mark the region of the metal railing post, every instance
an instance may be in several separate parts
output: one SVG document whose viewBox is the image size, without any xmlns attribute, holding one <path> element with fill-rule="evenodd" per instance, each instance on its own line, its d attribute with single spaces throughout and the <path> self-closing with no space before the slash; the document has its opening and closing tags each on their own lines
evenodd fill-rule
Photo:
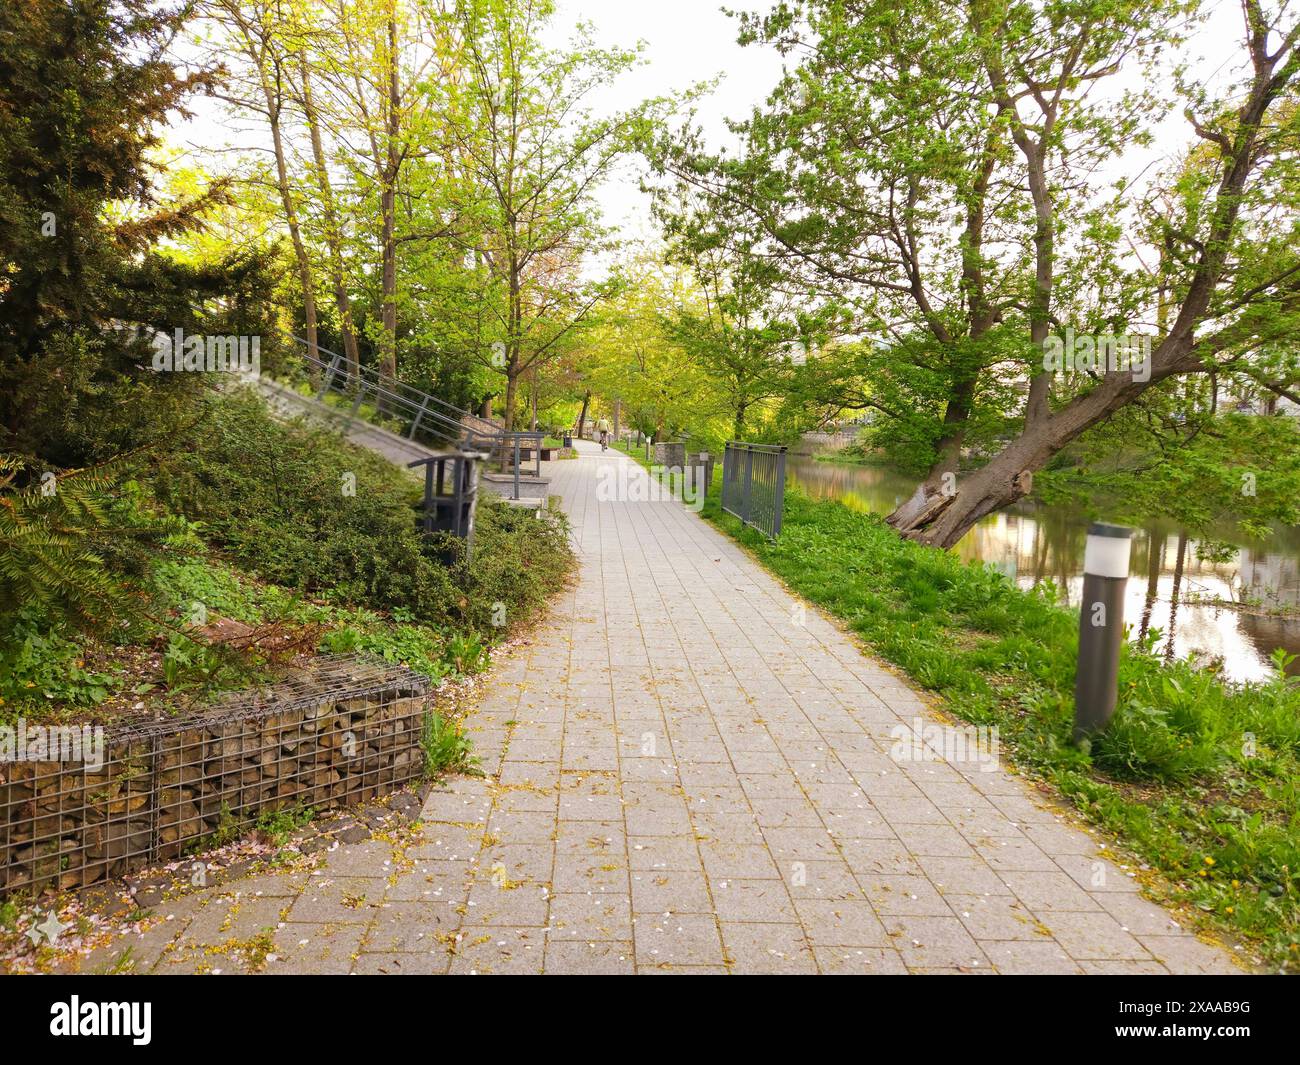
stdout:
<svg viewBox="0 0 1300 1065">
<path fill-rule="evenodd" d="M 515 436 L 513 446 L 514 478 L 514 493 L 513 498 L 517 501 L 520 497 L 520 485 L 519 481 L 520 467 L 520 441 L 518 436 Z"/>
<path fill-rule="evenodd" d="M 324 376 L 322 386 L 317 397 L 318 401 L 323 400 L 330 389 L 340 356 L 335 355 L 331 360 Z"/>
<path fill-rule="evenodd" d="M 362 381 L 350 412 L 350 417 L 355 419 L 357 415 L 365 394 L 365 390 L 366 386 L 364 381 Z"/>
<path fill-rule="evenodd" d="M 415 434 L 419 427 L 424 414 L 427 408 L 427 396 L 421 403 L 420 408 L 415 417 L 412 423 L 411 429 L 408 433 L 408 439 L 414 439 Z"/>
<path fill-rule="evenodd" d="M 746 444 L 745 451 L 745 465 L 741 499 L 741 507 L 742 511 L 741 520 L 746 524 L 750 522 L 753 462 L 753 450 Z"/>
<path fill-rule="evenodd" d="M 780 533 L 782 523 L 786 460 L 786 448 L 782 446 L 776 456 L 776 476 L 774 486 L 774 512 L 772 536 L 776 538 Z"/>
</svg>

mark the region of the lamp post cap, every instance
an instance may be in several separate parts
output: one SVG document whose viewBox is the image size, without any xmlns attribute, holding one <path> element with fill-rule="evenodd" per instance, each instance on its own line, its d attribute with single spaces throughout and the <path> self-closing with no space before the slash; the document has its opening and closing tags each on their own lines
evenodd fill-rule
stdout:
<svg viewBox="0 0 1300 1065">
<path fill-rule="evenodd" d="M 1134 534 L 1135 530 L 1129 527 L 1108 523 L 1094 522 L 1089 525 L 1087 532 L 1088 536 L 1097 536 L 1117 538 L 1131 538 Z"/>
</svg>

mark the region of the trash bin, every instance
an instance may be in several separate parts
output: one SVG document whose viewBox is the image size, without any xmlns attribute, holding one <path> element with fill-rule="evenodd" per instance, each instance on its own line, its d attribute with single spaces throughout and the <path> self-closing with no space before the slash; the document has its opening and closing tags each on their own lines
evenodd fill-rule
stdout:
<svg viewBox="0 0 1300 1065">
<path fill-rule="evenodd" d="M 563 434 L 563 447 L 568 448 L 572 447 L 572 431 L 565 431 Z"/>
</svg>

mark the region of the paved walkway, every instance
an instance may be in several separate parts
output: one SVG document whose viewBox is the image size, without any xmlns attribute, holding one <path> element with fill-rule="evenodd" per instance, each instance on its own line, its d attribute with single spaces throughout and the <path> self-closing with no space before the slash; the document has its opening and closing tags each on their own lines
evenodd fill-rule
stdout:
<svg viewBox="0 0 1300 1065">
<path fill-rule="evenodd" d="M 340 846 L 318 870 L 237 882 L 169 904 L 132 950 L 131 965 L 160 972 L 244 967 L 250 953 L 267 960 L 265 971 L 651 973 L 673 972 L 1048 973 L 1236 971 L 1225 951 L 1203 944 L 1138 894 L 1136 881 L 1003 769 L 986 772 L 977 761 L 895 760 L 895 730 L 925 715 L 921 699 L 816 612 L 801 605 L 733 543 L 676 502 L 615 502 L 598 499 L 601 482 L 624 465 L 630 480 L 646 476 L 623 456 L 580 442 L 581 459 L 549 464 L 548 474 L 574 524 L 581 576 L 534 641 L 500 663 L 470 724 L 488 777 L 458 779 L 430 795 L 416 837 Z"/>
</svg>

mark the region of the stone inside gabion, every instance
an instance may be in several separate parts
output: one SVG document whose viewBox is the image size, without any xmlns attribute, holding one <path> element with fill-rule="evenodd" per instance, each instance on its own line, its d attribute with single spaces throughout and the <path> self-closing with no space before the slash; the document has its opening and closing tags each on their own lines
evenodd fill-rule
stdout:
<svg viewBox="0 0 1300 1065">
<path fill-rule="evenodd" d="M 427 703 L 428 679 L 401 668 L 344 658 L 323 658 L 301 676 L 248 697 L 230 700 L 185 719 L 104 729 L 102 755 L 91 761 L 32 760 L 0 765 L 0 894 L 19 890 L 74 889 L 117 877 L 154 862 L 174 860 L 203 840 L 246 827 L 264 813 L 300 807 L 327 808 L 369 800 L 421 777 L 424 768 L 420 739 Z"/>
</svg>

